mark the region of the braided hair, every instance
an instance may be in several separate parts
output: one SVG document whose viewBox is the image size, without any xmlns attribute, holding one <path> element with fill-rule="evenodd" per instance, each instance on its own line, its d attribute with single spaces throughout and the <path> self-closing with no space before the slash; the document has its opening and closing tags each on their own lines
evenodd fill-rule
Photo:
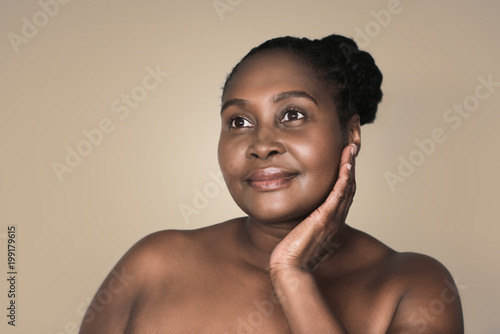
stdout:
<svg viewBox="0 0 500 334">
<path fill-rule="evenodd" d="M 312 68 L 317 78 L 331 94 L 337 108 L 339 121 L 342 128 L 353 115 L 358 114 L 360 118 L 360 125 L 373 122 L 375 118 L 378 104 L 382 98 L 381 84 L 382 80 L 382 74 L 369 53 L 359 50 L 356 43 L 350 38 L 334 34 L 321 39 L 312 40 L 305 38 L 299 38 L 287 36 L 271 39 L 254 48 L 235 66 L 227 77 L 223 90 L 223 96 L 227 85 L 241 64 L 248 58 L 257 53 L 268 50 L 283 50 L 292 53 Z"/>
</svg>

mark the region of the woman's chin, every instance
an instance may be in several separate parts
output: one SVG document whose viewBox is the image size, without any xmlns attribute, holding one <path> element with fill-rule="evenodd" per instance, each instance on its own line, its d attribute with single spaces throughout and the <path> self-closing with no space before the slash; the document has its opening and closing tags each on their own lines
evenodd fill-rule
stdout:
<svg viewBox="0 0 500 334">
<path fill-rule="evenodd" d="M 296 224 L 305 219 L 317 206 L 313 205 L 307 206 L 303 206 L 279 205 L 279 203 L 274 203 L 270 202 L 262 205 L 247 207 L 240 207 L 248 216 L 254 220 L 267 224 L 288 223 L 292 223 Z"/>
<path fill-rule="evenodd" d="M 330 192 L 330 188 L 328 184 L 320 183 L 320 186 L 313 187 L 309 184 L 298 184 L 293 187 L 271 191 L 257 191 L 253 189 L 244 189 L 242 192 L 232 193 L 233 198 L 238 206 L 250 217 L 264 223 L 275 223 L 301 221 L 322 204 Z"/>
</svg>

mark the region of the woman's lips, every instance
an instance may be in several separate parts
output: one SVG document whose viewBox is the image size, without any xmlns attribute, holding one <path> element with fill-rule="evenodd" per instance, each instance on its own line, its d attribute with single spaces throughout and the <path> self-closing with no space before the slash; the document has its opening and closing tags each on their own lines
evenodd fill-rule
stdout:
<svg viewBox="0 0 500 334">
<path fill-rule="evenodd" d="M 270 167 L 268 168 L 258 169 L 253 171 L 247 176 L 246 180 L 249 185 L 253 188 L 257 190 L 264 191 L 269 191 L 279 189 L 284 187 L 288 185 L 293 178 L 299 174 L 292 172 L 279 168 Z"/>
</svg>

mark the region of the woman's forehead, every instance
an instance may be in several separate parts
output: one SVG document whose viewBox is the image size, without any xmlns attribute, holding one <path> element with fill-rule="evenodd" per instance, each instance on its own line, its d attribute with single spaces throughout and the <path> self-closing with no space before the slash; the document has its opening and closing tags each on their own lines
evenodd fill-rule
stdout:
<svg viewBox="0 0 500 334">
<path fill-rule="evenodd" d="M 267 95 L 272 95 L 284 91 L 305 91 L 312 95 L 321 95 L 325 94 L 322 86 L 316 77 L 314 71 L 294 54 L 281 50 L 270 50 L 257 53 L 246 59 L 240 65 L 233 75 L 231 79 L 226 85 L 223 100 L 234 98 L 245 98 L 242 96 Z"/>
</svg>

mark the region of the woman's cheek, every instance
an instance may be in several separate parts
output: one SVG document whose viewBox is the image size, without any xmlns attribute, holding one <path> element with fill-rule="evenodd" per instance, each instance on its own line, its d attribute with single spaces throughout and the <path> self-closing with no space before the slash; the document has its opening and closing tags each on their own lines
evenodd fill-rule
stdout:
<svg viewBox="0 0 500 334">
<path fill-rule="evenodd" d="M 236 142 L 233 140 L 229 140 L 222 135 L 219 144 L 218 152 L 219 164 L 220 168 L 227 186 L 228 186 L 229 190 L 234 187 L 235 184 L 239 182 L 244 165 L 245 161 L 245 153 L 244 148 L 241 142 Z"/>
<path fill-rule="evenodd" d="M 303 169 L 307 175 L 305 175 L 309 182 L 308 187 L 317 189 L 321 189 L 325 191 L 332 188 L 338 176 L 342 146 L 334 137 L 323 136 L 316 134 L 311 134 L 309 141 L 299 141 L 292 143 L 290 147 L 293 147 L 294 154 L 301 164 Z"/>
</svg>

